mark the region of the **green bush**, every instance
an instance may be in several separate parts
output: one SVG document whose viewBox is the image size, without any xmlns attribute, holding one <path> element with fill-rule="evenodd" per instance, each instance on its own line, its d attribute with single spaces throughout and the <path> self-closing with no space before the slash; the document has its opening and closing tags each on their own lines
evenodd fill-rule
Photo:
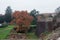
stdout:
<svg viewBox="0 0 60 40">
<path fill-rule="evenodd" d="M 36 25 L 30 25 L 30 30 L 29 28 L 28 32 L 35 32 L 36 28 Z"/>
<path fill-rule="evenodd" d="M 3 24 L 3 27 L 7 27 L 9 25 L 7 24 Z"/>
<path fill-rule="evenodd" d="M 8 24 L 2 24 L 2 26 L 0 28 L 3 28 L 8 26 Z"/>
</svg>

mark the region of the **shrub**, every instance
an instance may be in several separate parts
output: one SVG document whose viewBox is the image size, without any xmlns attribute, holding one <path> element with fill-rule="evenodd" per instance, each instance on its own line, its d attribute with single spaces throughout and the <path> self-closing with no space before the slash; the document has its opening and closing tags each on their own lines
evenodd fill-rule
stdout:
<svg viewBox="0 0 60 40">
<path fill-rule="evenodd" d="M 6 23 L 1 23 L 0 29 L 1 28 L 3 28 L 8 26 L 8 24 Z"/>
<path fill-rule="evenodd" d="M 19 31 L 24 31 L 22 30 L 27 31 L 29 28 L 29 26 L 33 19 L 33 17 L 29 15 L 30 14 L 26 11 L 15 11 L 13 14 L 13 18 L 14 18 L 12 23 L 11 21 L 11 24 L 14 23 L 18 26 L 15 26 L 16 31 L 18 32 Z"/>
</svg>

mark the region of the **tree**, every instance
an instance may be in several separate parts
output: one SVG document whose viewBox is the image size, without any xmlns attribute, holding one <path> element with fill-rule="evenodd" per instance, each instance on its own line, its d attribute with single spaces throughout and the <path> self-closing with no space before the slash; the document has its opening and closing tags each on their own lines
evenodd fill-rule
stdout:
<svg viewBox="0 0 60 40">
<path fill-rule="evenodd" d="M 60 7 L 59 7 L 57 8 L 56 8 L 55 12 L 56 14 L 53 18 L 54 29 L 55 29 L 59 26 L 57 26 L 59 22 L 56 22 L 58 21 L 56 20 L 60 18 Z"/>
<path fill-rule="evenodd" d="M 60 7 L 59 7 L 57 8 L 56 8 L 55 12 L 56 14 L 53 19 L 53 22 L 56 23 L 56 20 L 59 16 L 60 18 Z"/>
<path fill-rule="evenodd" d="M 14 18 L 12 22 L 16 24 L 16 26 L 14 27 L 18 33 L 20 31 L 25 31 L 26 32 L 29 28 L 29 26 L 33 19 L 33 17 L 29 15 L 27 11 L 15 11 L 13 14 L 13 18 Z"/>
<path fill-rule="evenodd" d="M 56 8 L 55 12 L 58 13 L 60 13 L 60 7 Z"/>
<path fill-rule="evenodd" d="M 0 23 L 3 23 L 4 21 L 4 15 L 0 14 Z"/>
<path fill-rule="evenodd" d="M 9 5 L 6 9 L 5 16 L 5 20 L 8 24 L 12 19 L 11 14 L 12 16 L 12 10 L 10 6 Z"/>
<path fill-rule="evenodd" d="M 32 24 L 36 24 L 37 20 L 36 15 L 40 14 L 38 13 L 40 12 L 35 10 L 37 9 L 33 9 L 30 13 L 30 15 L 34 17 L 34 19 L 32 23 Z"/>
</svg>

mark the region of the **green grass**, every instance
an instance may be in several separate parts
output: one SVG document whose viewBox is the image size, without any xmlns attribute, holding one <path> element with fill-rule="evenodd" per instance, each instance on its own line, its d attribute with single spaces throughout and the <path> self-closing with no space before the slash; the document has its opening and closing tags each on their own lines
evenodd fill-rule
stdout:
<svg viewBox="0 0 60 40">
<path fill-rule="evenodd" d="M 10 32 L 13 28 L 14 25 L 8 25 L 8 27 L 0 28 L 0 39 L 3 39 L 7 38 L 10 33 Z M 36 39 L 37 40 L 39 38 L 35 35 L 34 31 L 33 33 L 31 32 L 32 33 L 27 33 L 27 38 L 30 39 Z"/>
<path fill-rule="evenodd" d="M 30 33 L 27 33 L 27 38 L 30 39 L 38 39 L 38 38 L 35 34 L 34 32 Z"/>
<path fill-rule="evenodd" d="M 36 27 L 36 25 L 30 25 L 30 27 Z"/>
<path fill-rule="evenodd" d="M 8 27 L 0 28 L 0 39 L 4 39 L 8 36 L 10 32 L 13 28 L 13 25 L 9 25 Z"/>
</svg>

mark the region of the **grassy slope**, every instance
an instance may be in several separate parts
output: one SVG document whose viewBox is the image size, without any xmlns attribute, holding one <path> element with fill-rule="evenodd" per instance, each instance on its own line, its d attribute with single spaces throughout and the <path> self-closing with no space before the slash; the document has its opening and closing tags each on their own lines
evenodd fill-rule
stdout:
<svg viewBox="0 0 60 40">
<path fill-rule="evenodd" d="M 35 32 L 29 32 L 31 33 L 27 33 L 27 38 L 33 40 L 38 40 L 38 38 L 35 34 Z M 30 25 L 30 27 L 34 28 L 35 27 L 37 26 L 35 25 Z"/>
<path fill-rule="evenodd" d="M 0 39 L 4 39 L 7 38 L 7 37 L 12 29 L 13 29 L 13 25 L 9 25 L 9 26 L 4 28 L 0 28 Z M 35 34 L 34 32 L 30 33 L 27 33 L 27 38 L 30 39 L 38 39 Z"/>
<path fill-rule="evenodd" d="M 0 28 L 0 39 L 3 39 L 7 37 L 7 36 L 13 28 L 12 24 L 11 26 L 10 24 L 9 26 L 4 28 Z"/>
<path fill-rule="evenodd" d="M 34 32 L 30 33 L 27 33 L 27 38 L 30 39 L 38 39 L 38 38 L 35 34 Z"/>
</svg>

